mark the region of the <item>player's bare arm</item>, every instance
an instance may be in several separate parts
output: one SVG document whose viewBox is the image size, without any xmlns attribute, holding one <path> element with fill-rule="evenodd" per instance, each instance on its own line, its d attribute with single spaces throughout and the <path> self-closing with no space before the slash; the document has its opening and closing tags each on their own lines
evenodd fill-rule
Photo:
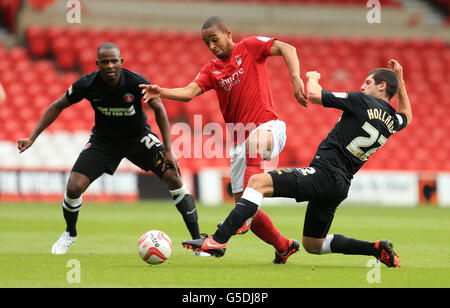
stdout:
<svg viewBox="0 0 450 308">
<path fill-rule="evenodd" d="M 145 102 L 148 102 L 150 99 L 158 97 L 175 100 L 187 102 L 191 100 L 198 95 L 202 94 L 202 90 L 198 84 L 194 82 L 192 82 L 183 88 L 171 88 L 173 89 L 166 88 L 162 88 L 157 85 L 152 85 L 140 84 L 139 86 L 142 90 L 143 97 Z"/>
<path fill-rule="evenodd" d="M 290 75 L 291 79 L 294 89 L 294 95 L 300 104 L 306 107 L 307 103 L 303 81 L 300 76 L 300 66 L 296 50 L 296 48 L 289 44 L 282 42 L 278 40 L 275 40 L 271 48 L 270 52 L 272 56 L 282 56 L 284 59 L 289 70 Z"/>
<path fill-rule="evenodd" d="M 0 84 L 0 105 L 6 98 L 6 94 L 3 87 L 1 83 Z"/>
<path fill-rule="evenodd" d="M 307 82 L 306 85 L 306 89 L 308 94 L 307 97 L 310 102 L 314 104 L 321 105 L 322 105 L 322 93 L 321 95 L 322 88 L 320 84 L 319 85 L 319 81 L 321 77 L 320 73 L 319 73 L 315 71 L 311 71 L 306 73 Z"/>
<path fill-rule="evenodd" d="M 391 59 L 388 64 L 388 67 L 394 71 L 399 79 L 398 102 L 397 107 L 397 111 L 406 115 L 407 121 L 408 126 L 412 121 L 412 112 L 410 102 L 407 94 L 405 82 L 403 76 L 403 68 L 397 60 Z"/>
<path fill-rule="evenodd" d="M 167 164 L 174 166 L 178 175 L 180 175 L 180 169 L 178 165 L 176 157 L 172 154 L 172 147 L 169 122 L 166 111 L 162 102 L 159 98 L 155 98 L 150 100 L 148 104 L 153 110 L 155 114 L 155 119 L 160 130 L 161 134 L 164 144 L 165 150 L 164 159 L 162 167 L 163 171 L 165 169 Z"/>
<path fill-rule="evenodd" d="M 67 99 L 65 95 L 61 97 L 49 106 L 41 117 L 31 135 L 27 138 L 18 140 L 18 145 L 19 153 L 21 153 L 31 146 L 39 135 L 49 126 L 52 124 L 63 110 L 73 104 Z"/>
</svg>

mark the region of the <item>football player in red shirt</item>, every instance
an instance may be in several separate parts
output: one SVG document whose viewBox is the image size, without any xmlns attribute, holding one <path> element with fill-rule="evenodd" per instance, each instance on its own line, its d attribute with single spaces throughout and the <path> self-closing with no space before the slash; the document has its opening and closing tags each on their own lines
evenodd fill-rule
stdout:
<svg viewBox="0 0 450 308">
<path fill-rule="evenodd" d="M 154 85 L 139 85 L 143 88 L 144 100 L 159 97 L 186 102 L 211 89 L 215 89 L 223 117 L 233 137 L 233 145 L 230 152 L 231 162 L 231 180 L 233 194 L 236 201 L 241 197 L 244 189 L 251 175 L 263 172 L 262 161 L 278 156 L 286 143 L 286 127 L 284 122 L 279 120 L 278 116 L 273 107 L 273 97 L 266 65 L 266 59 L 270 56 L 282 56 L 289 70 L 296 100 L 303 105 L 307 105 L 303 82 L 300 76 L 300 66 L 295 47 L 274 38 L 262 37 L 248 37 L 237 43 L 233 42 L 231 29 L 221 17 L 211 17 L 202 26 L 202 38 L 209 49 L 216 57 L 205 64 L 193 82 L 182 88 L 169 89 Z M 237 233 L 245 233 L 249 228 L 261 239 L 275 247 L 276 251 L 273 263 L 285 263 L 288 258 L 278 258 L 282 255 L 295 253 L 299 249 L 299 244 L 296 240 L 288 239 L 277 230 L 268 216 L 260 210 L 250 219 L 243 226 Z"/>
</svg>

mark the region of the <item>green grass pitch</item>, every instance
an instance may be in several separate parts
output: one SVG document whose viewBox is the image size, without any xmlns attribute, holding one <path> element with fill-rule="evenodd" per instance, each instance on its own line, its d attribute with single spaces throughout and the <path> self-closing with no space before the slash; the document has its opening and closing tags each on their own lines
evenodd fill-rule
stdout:
<svg viewBox="0 0 450 308">
<path fill-rule="evenodd" d="M 371 257 L 334 254 L 320 256 L 307 254 L 303 249 L 291 257 L 287 265 L 271 265 L 274 249 L 261 241 L 252 233 L 233 237 L 230 241 L 225 256 L 219 259 L 194 257 L 192 251 L 182 248 L 181 242 L 189 237 L 181 217 L 171 202 L 159 201 L 134 204 L 98 204 L 86 202 L 80 213 L 78 225 L 78 239 L 66 255 L 54 256 L 50 254 L 51 247 L 65 227 L 61 206 L 57 204 L 29 203 L 0 203 L 0 287 L 132 287 L 175 288 L 299 288 L 322 287 L 356 287 L 360 288 L 387 287 L 450 287 L 450 208 L 357 207 L 343 204 L 338 210 L 330 232 L 370 241 L 387 238 L 392 241 L 400 257 L 402 268 L 396 269 L 370 263 Z M 151 266 L 146 264 L 138 257 L 137 244 L 140 235 L 151 229 L 160 229 L 171 237 L 174 247 L 172 255 L 163 265 Z M 287 237 L 301 240 L 305 205 L 293 206 L 263 206 L 281 232 Z M 198 205 L 201 232 L 213 233 L 217 222 L 225 219 L 232 206 L 209 207 Z M 79 263 L 79 282 L 67 280 L 71 259 Z"/>
</svg>

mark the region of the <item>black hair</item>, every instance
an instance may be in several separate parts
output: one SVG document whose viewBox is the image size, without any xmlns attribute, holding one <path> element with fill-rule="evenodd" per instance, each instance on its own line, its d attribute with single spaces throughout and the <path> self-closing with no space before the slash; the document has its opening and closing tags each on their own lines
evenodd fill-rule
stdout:
<svg viewBox="0 0 450 308">
<path fill-rule="evenodd" d="M 214 26 L 216 26 L 220 31 L 224 32 L 229 28 L 230 28 L 228 24 L 222 17 L 216 16 L 212 16 L 205 21 L 202 27 L 202 30 L 208 29 Z"/>
<path fill-rule="evenodd" d="M 395 72 L 389 69 L 383 68 L 379 68 L 371 71 L 368 75 L 369 76 L 373 74 L 373 78 L 375 82 L 376 86 L 377 85 L 384 81 L 387 84 L 386 89 L 386 93 L 388 97 L 389 101 L 392 97 L 394 97 L 398 91 L 399 87 L 399 80 Z"/>
<path fill-rule="evenodd" d="M 120 55 L 120 49 L 116 44 L 109 42 L 108 42 L 101 44 L 97 49 L 97 56 L 99 56 L 101 50 L 104 49 L 114 49 L 118 50 L 118 51 Z"/>
</svg>

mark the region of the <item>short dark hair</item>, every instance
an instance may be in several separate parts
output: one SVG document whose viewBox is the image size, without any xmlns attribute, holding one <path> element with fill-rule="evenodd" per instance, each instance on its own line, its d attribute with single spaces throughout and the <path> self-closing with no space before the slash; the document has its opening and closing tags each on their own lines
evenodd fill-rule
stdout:
<svg viewBox="0 0 450 308">
<path fill-rule="evenodd" d="M 97 56 L 99 56 L 101 50 L 106 49 L 114 49 L 118 50 L 118 51 L 120 55 L 120 48 L 115 44 L 110 42 L 106 42 L 102 44 L 97 48 Z"/>
<path fill-rule="evenodd" d="M 384 81 L 387 84 L 386 89 L 386 93 L 388 97 L 389 100 L 393 98 L 396 94 L 398 92 L 399 86 L 399 80 L 395 72 L 389 69 L 383 68 L 373 69 L 368 75 L 368 76 L 372 75 L 376 85 L 377 85 Z"/>
<path fill-rule="evenodd" d="M 228 29 L 226 28 L 230 28 L 228 24 L 222 17 L 216 16 L 212 16 L 205 21 L 202 27 L 202 30 L 208 29 L 214 26 L 216 26 L 220 31 L 224 32 Z"/>
</svg>

